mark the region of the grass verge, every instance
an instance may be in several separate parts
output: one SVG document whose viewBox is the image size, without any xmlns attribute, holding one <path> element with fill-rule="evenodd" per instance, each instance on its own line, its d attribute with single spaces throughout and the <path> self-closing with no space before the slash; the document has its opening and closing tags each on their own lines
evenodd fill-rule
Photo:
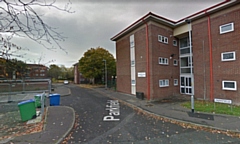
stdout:
<svg viewBox="0 0 240 144">
<path fill-rule="evenodd" d="M 203 101 L 199 100 L 195 100 L 194 103 L 194 109 L 195 111 L 211 113 L 220 114 L 224 114 L 236 116 L 240 116 L 240 106 L 232 105 L 232 109 L 231 110 L 231 105 L 219 103 L 215 103 L 215 110 L 214 107 L 214 102 Z M 182 104 L 182 106 L 187 108 L 191 109 L 191 102 L 186 102 Z"/>
</svg>

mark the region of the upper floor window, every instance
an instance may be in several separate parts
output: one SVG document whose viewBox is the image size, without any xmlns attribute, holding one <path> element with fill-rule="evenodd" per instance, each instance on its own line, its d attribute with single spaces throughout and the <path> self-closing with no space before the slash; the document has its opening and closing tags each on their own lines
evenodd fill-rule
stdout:
<svg viewBox="0 0 240 144">
<path fill-rule="evenodd" d="M 131 66 L 135 66 L 135 60 L 132 60 L 131 62 Z"/>
<path fill-rule="evenodd" d="M 221 25 L 220 28 L 220 34 L 226 33 L 229 32 L 234 31 L 234 23 L 228 23 L 230 24 Z"/>
<path fill-rule="evenodd" d="M 173 46 L 177 46 L 177 41 L 175 40 L 173 40 Z"/>
<path fill-rule="evenodd" d="M 225 53 L 221 53 L 221 60 L 224 61 L 231 61 L 236 60 L 235 53 L 236 52 L 223 52 Z"/>
<path fill-rule="evenodd" d="M 165 58 L 159 57 L 159 64 L 169 65 L 168 64 L 168 58 Z"/>
<path fill-rule="evenodd" d="M 183 38 L 179 40 L 179 44 L 180 46 L 179 45 L 180 49 L 180 55 L 183 55 L 190 54 L 190 42 L 188 37 L 184 37 L 186 38 Z"/>
<path fill-rule="evenodd" d="M 178 60 L 174 59 L 173 61 L 173 65 L 176 66 L 178 65 Z"/>
<path fill-rule="evenodd" d="M 168 44 L 168 38 L 164 36 L 160 35 L 158 35 L 158 41 L 163 43 Z"/>
</svg>

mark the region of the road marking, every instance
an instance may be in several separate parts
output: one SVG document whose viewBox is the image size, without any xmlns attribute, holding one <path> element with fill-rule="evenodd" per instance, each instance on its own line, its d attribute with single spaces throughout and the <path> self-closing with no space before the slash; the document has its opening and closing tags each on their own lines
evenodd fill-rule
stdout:
<svg viewBox="0 0 240 144">
<path fill-rule="evenodd" d="M 92 140 L 87 143 L 89 144 L 98 144 L 101 140 L 105 138 L 111 134 L 117 131 L 127 123 L 134 117 L 135 113 L 134 112 L 130 114 L 117 125 L 111 129 L 101 135 L 98 136 Z"/>
<path fill-rule="evenodd" d="M 106 105 L 106 110 L 110 111 L 109 112 L 109 115 L 108 116 L 104 116 L 103 119 L 103 121 L 118 121 L 121 119 L 115 118 L 115 116 L 119 116 L 120 114 L 120 108 L 118 100 L 109 100 L 106 102 L 110 105 Z"/>
</svg>

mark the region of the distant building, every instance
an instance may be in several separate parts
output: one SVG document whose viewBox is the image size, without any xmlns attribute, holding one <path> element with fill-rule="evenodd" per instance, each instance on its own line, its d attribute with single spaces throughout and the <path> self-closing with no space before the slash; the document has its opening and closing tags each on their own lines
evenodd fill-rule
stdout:
<svg viewBox="0 0 240 144">
<path fill-rule="evenodd" d="M 7 60 L 3 58 L 0 58 L 0 79 L 16 79 L 14 78 L 19 79 L 20 77 L 20 80 L 22 76 L 26 78 L 47 78 L 48 67 L 45 66 L 40 64 L 26 64 L 26 70 L 13 72 L 8 72 L 7 74 L 6 64 L 4 64 L 8 61 Z"/>
<path fill-rule="evenodd" d="M 48 67 L 45 66 L 40 64 L 27 64 L 27 71 L 25 77 L 28 78 L 47 78 Z"/>
<path fill-rule="evenodd" d="M 79 71 L 79 66 L 78 68 L 79 64 L 80 63 L 76 63 L 72 66 L 74 66 L 74 83 L 77 84 L 84 84 L 89 83 L 89 79 L 83 77 L 82 73 L 80 72 Z"/>
<path fill-rule="evenodd" d="M 150 100 L 157 100 L 167 98 L 173 95 L 179 96 L 184 95 L 194 95 L 195 98 L 213 101 L 214 98 L 227 99 L 231 99 L 235 104 L 240 102 L 239 94 L 240 92 L 240 39 L 240 1 L 225 0 L 225 1 L 177 21 L 173 21 L 150 12 L 110 39 L 116 41 L 117 75 L 117 91 L 134 95 L 138 92 L 143 92 L 146 98 Z"/>
<path fill-rule="evenodd" d="M 80 75 L 78 67 L 78 63 L 76 63 L 72 66 L 74 66 L 74 82 L 75 84 L 79 84 L 80 82 Z"/>
<path fill-rule="evenodd" d="M 5 68 L 4 64 L 6 60 L 2 58 L 0 58 L 0 79 L 4 79 L 5 77 Z"/>
</svg>

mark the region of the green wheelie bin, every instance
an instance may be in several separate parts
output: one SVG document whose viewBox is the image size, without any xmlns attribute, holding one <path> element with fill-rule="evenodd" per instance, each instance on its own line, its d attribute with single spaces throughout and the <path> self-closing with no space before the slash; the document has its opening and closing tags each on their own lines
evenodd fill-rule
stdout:
<svg viewBox="0 0 240 144">
<path fill-rule="evenodd" d="M 36 114 L 35 101 L 31 99 L 29 100 L 23 101 L 19 103 L 18 102 L 18 106 L 20 111 L 21 120 L 24 121 L 30 120 L 34 118 L 36 118 Z"/>
</svg>

